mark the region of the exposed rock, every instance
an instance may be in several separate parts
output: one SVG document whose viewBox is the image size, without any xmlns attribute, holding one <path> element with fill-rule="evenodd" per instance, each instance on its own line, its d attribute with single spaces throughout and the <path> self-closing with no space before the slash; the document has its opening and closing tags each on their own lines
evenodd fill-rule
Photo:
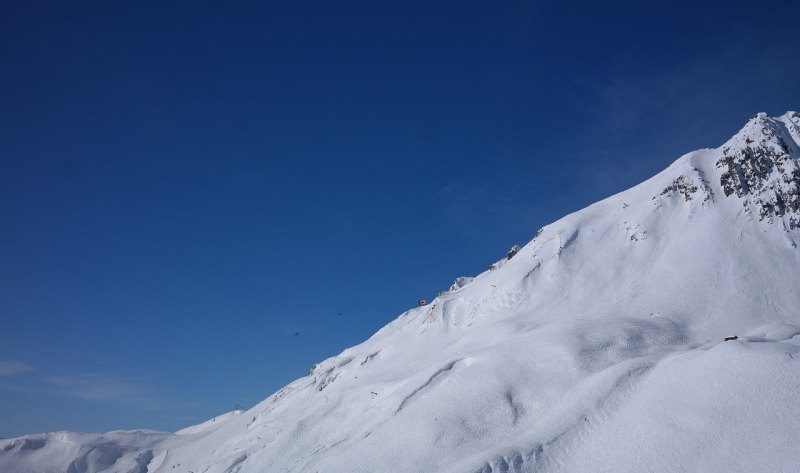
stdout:
<svg viewBox="0 0 800 473">
<path fill-rule="evenodd" d="M 508 260 L 512 259 L 520 250 L 521 249 L 518 245 L 514 245 L 507 253 L 505 258 Z"/>
<path fill-rule="evenodd" d="M 673 183 L 662 191 L 661 195 L 670 195 L 675 192 L 676 192 L 682 195 L 686 201 L 692 200 L 692 196 L 698 191 L 698 187 L 689 180 L 685 176 L 681 175 L 673 181 Z"/>
<path fill-rule="evenodd" d="M 726 197 L 735 196 L 745 199 L 745 206 L 756 210 L 760 220 L 770 220 L 775 217 L 783 217 L 789 229 L 800 226 L 800 167 L 798 163 L 799 151 L 790 136 L 794 130 L 788 130 L 784 124 L 758 115 L 737 136 L 744 142 L 744 146 L 734 144 L 723 148 L 723 157 L 717 161 L 716 166 L 723 170 L 720 179 L 720 184 Z M 796 113 L 786 115 L 796 124 L 800 119 Z"/>
</svg>

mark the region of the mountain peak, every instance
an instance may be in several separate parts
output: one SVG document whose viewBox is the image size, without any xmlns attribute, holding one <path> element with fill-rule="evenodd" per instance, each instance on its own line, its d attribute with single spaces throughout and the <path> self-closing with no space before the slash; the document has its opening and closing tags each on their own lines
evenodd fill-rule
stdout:
<svg viewBox="0 0 800 473">
<path fill-rule="evenodd" d="M 743 200 L 744 207 L 756 210 L 761 220 L 773 220 L 780 217 L 789 230 L 800 226 L 800 162 L 800 114 L 791 111 L 779 117 L 770 117 L 765 113 L 760 113 L 748 121 L 744 127 L 721 147 L 722 156 L 716 162 L 716 167 L 721 170 L 720 184 L 726 197 L 736 196 Z"/>
<path fill-rule="evenodd" d="M 524 248 L 515 247 L 483 273 L 458 279 L 430 302 L 408 310 L 364 342 L 315 365 L 311 371 L 247 411 L 232 413 L 175 433 L 115 432 L 99 435 L 59 433 L 0 440 L 0 471 L 186 473 L 337 472 L 439 472 L 690 471 L 729 472 L 733 464 L 741 471 L 800 471 L 796 442 L 800 411 L 796 380 L 800 378 L 800 273 L 799 114 L 791 112 L 777 118 L 759 113 L 722 147 L 688 153 L 653 178 L 547 225 Z M 725 449 L 709 449 L 709 437 Z M 752 449 L 754 439 L 770 448 Z"/>
<path fill-rule="evenodd" d="M 721 148 L 740 148 L 764 146 L 781 148 L 786 153 L 800 151 L 800 113 L 793 111 L 789 111 L 784 114 L 776 117 L 771 117 L 767 113 L 761 112 L 752 117 L 735 135 L 724 144 Z"/>
</svg>

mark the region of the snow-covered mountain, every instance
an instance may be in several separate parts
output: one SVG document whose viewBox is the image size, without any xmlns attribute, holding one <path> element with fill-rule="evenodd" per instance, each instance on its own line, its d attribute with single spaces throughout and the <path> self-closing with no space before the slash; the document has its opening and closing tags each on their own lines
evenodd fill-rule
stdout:
<svg viewBox="0 0 800 473">
<path fill-rule="evenodd" d="M 239 411 L 173 434 L 144 431 L 114 432 L 101 435 L 59 432 L 0 441 L 0 472 L 149 473 L 382 472 L 709 472 L 800 471 L 800 180 L 800 114 L 791 112 L 774 119 L 759 113 L 722 147 L 689 152 L 650 180 L 543 227 L 532 241 L 473 278 L 462 278 L 427 305 L 407 311 L 368 340 L 314 366 L 308 375 L 295 381 L 247 411 Z"/>
</svg>

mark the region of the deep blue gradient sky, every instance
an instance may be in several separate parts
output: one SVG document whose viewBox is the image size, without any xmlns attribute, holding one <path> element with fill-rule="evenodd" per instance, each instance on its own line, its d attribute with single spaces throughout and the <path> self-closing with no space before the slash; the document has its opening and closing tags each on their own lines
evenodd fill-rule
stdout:
<svg viewBox="0 0 800 473">
<path fill-rule="evenodd" d="M 227 5 L 198 2 L 3 2 L 0 8 L 0 437 L 55 430 L 104 431 L 121 428 L 179 429 L 240 405 L 249 407 L 306 372 L 311 365 L 361 341 L 423 297 L 432 298 L 458 276 L 478 274 L 514 244 L 525 244 L 540 226 L 644 180 L 692 149 L 718 146 L 758 111 L 778 114 L 800 107 L 800 9 L 797 2 L 744 3 L 662 2 L 436 2 L 258 2 Z"/>
</svg>

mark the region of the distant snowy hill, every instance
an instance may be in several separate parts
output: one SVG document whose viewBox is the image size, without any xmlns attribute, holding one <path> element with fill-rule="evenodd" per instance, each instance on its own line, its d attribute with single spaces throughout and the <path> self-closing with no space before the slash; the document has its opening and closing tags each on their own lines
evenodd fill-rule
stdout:
<svg viewBox="0 0 800 473">
<path fill-rule="evenodd" d="M 543 227 L 531 242 L 473 278 L 461 278 L 428 305 L 407 311 L 363 343 L 315 365 L 308 375 L 295 381 L 246 412 L 239 411 L 173 434 L 139 431 L 102 434 L 48 433 L 0 441 L 0 471 L 7 473 L 123 473 L 414 472 L 471 473 L 512 472 L 800 472 L 800 170 L 800 113 L 790 112 L 774 119 L 759 113 L 722 147 L 691 152 L 648 181 Z"/>
</svg>

